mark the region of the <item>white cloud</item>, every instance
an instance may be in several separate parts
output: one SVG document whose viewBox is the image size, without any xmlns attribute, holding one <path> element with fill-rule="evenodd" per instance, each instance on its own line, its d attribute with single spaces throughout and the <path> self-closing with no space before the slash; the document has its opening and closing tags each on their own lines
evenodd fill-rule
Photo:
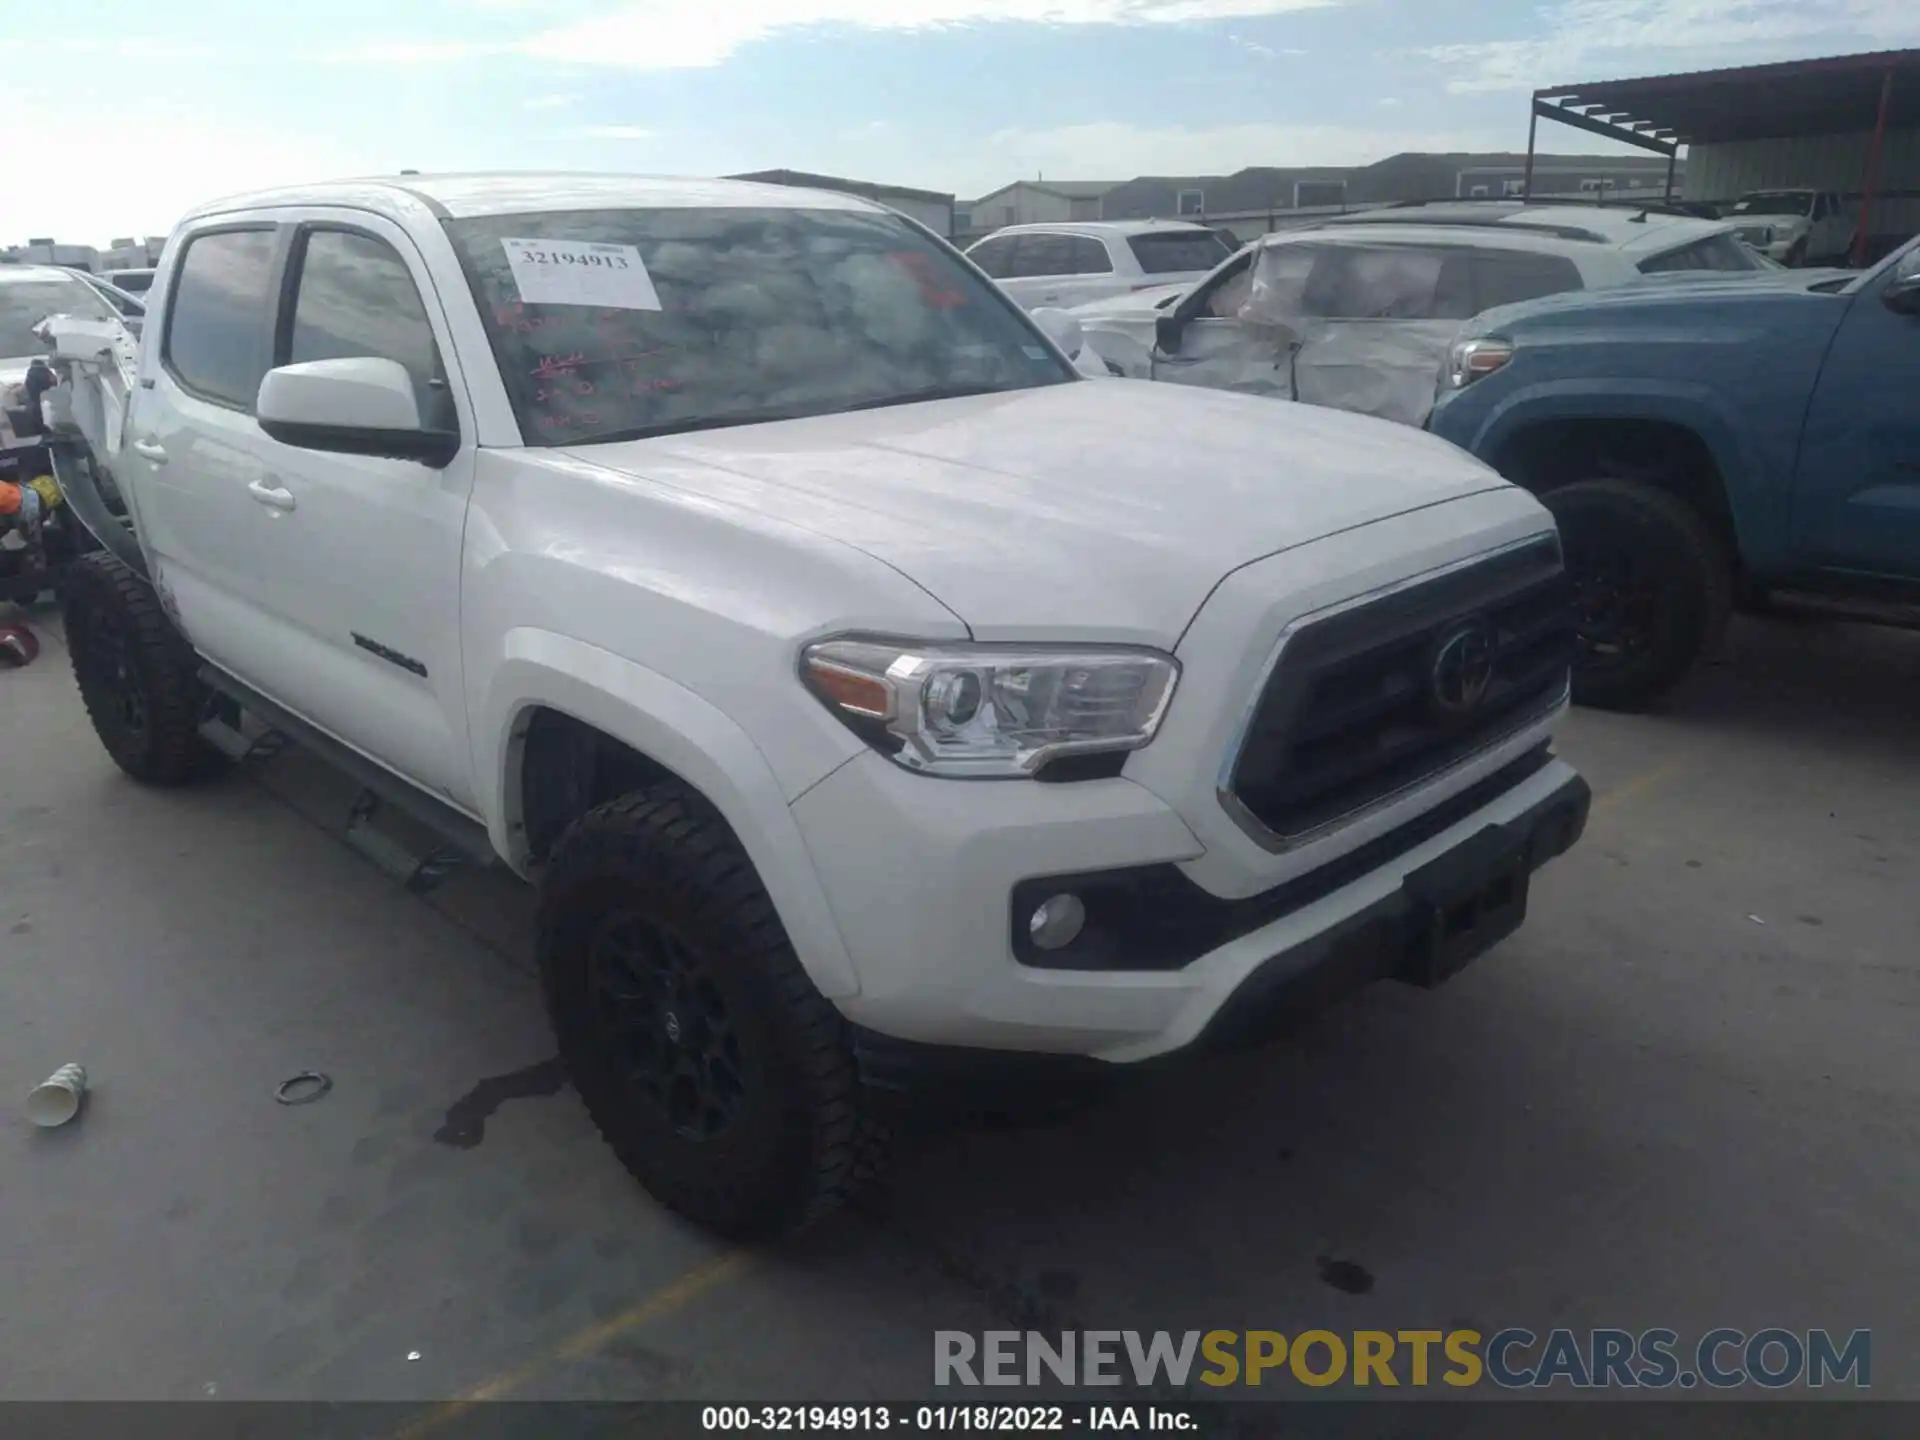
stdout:
<svg viewBox="0 0 1920 1440">
<path fill-rule="evenodd" d="M 319 130 L 282 134 L 248 125 L 232 125 L 161 103 L 119 112 L 108 106 L 78 105 L 61 108 L 56 145 L 60 163 L 40 168 L 31 187 L 33 233 L 54 235 L 65 242 L 104 245 L 111 236 L 165 234 L 188 208 L 221 196 L 274 186 L 366 174 L 392 164 L 391 158 L 376 163 L 321 136 Z M 33 97 L 20 97 L 22 112 L 33 112 Z M 130 145 L 137 145 L 141 163 L 129 164 Z"/>
<path fill-rule="evenodd" d="M 1113 25 L 1140 26 L 1248 18 L 1336 6 L 1344 0 L 738 0 L 727 6 L 691 7 L 678 0 L 628 0 L 609 12 L 539 33 L 519 45 L 523 53 L 549 60 L 650 71 L 716 66 L 744 46 L 783 31 L 828 26 L 904 31 L 1005 22 L 1061 26 Z"/>
<path fill-rule="evenodd" d="M 1816 49 L 1830 53 L 1854 47 L 1920 43 L 1920 8 L 1910 0 L 1563 0 L 1538 12 L 1545 30 L 1535 38 L 1441 45 L 1418 53 L 1456 71 L 1446 87 L 1453 93 L 1523 90 L 1649 68 L 1687 69 L 1795 58 Z"/>
<path fill-rule="evenodd" d="M 629 141 L 641 141 L 653 139 L 656 132 L 645 128 L 629 125 L 607 124 L 580 127 L 575 133 L 586 138 Z"/>
<path fill-rule="evenodd" d="M 450 40 L 429 40 L 417 41 L 397 40 L 393 41 L 373 41 L 322 54 L 319 58 L 323 63 L 347 65 L 396 66 L 451 63 L 492 55 L 511 53 L 514 47 L 505 43 Z"/>
<path fill-rule="evenodd" d="M 522 109 L 530 111 L 546 111 L 571 107 L 578 102 L 581 97 L 573 93 L 557 93 L 530 97 L 522 102 Z"/>
</svg>

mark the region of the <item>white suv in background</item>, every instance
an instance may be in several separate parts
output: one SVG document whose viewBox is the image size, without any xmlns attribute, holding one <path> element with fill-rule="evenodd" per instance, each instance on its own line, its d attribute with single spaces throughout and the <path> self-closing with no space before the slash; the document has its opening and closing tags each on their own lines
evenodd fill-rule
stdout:
<svg viewBox="0 0 1920 1440">
<path fill-rule="evenodd" d="M 1563 291 L 1609 287 L 1668 273 L 1722 272 L 1746 275 L 1778 269 L 1738 239 L 1733 225 L 1651 208 L 1532 204 L 1495 201 L 1395 205 L 1263 237 L 1227 259 L 1198 285 L 1158 287 L 1073 308 L 1091 363 L 1115 374 L 1295 399 L 1418 424 L 1431 406 L 1439 365 L 1461 324 L 1488 309 Z"/>
<path fill-rule="evenodd" d="M 1167 284 L 1194 285 L 1234 252 L 1234 247 L 1215 230 L 1194 222 L 1134 221 L 1069 224 L 1037 224 L 1006 227 L 975 243 L 965 254 L 1025 309 L 1047 306 L 1070 307 Z"/>
<path fill-rule="evenodd" d="M 1740 197 L 1726 214 L 1744 242 L 1773 259 L 1791 267 L 1825 263 L 1844 265 L 1855 236 L 1855 223 L 1838 194 L 1808 189 L 1789 189 L 1751 192 Z"/>
</svg>

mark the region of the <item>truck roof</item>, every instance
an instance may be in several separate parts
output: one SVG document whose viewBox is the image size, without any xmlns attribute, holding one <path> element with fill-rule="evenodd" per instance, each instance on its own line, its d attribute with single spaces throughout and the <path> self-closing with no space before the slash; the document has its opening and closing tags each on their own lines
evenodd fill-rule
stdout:
<svg viewBox="0 0 1920 1440">
<path fill-rule="evenodd" d="M 278 188 L 224 197 L 192 209 L 183 222 L 239 210 L 335 204 L 374 211 L 402 221 L 424 210 L 436 216 L 454 218 L 571 209 L 732 207 L 830 209 L 883 212 L 884 206 L 842 193 L 744 181 L 610 173 L 550 172 L 477 172 L 378 176 Z"/>
</svg>

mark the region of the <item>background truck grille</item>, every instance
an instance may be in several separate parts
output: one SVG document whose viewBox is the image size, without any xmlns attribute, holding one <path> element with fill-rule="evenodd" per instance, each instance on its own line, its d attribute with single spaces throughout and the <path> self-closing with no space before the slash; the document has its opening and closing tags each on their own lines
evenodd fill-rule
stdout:
<svg viewBox="0 0 1920 1440">
<path fill-rule="evenodd" d="M 1281 840 L 1295 839 L 1418 783 L 1513 733 L 1552 709 L 1565 697 L 1573 651 L 1574 613 L 1557 540 L 1550 538 L 1493 557 L 1306 625 L 1288 640 L 1256 706 L 1229 779 L 1229 795 L 1244 813 Z"/>
</svg>

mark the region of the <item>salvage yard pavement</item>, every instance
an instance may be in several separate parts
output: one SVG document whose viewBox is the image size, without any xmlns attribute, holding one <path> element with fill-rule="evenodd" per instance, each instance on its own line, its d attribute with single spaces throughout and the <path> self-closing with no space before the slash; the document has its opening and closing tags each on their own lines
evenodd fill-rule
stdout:
<svg viewBox="0 0 1920 1440">
<path fill-rule="evenodd" d="M 1874 1395 L 1920 1398 L 1920 1212 L 1920 636 L 1814 621 L 1737 624 L 1729 654 L 1661 716 L 1574 715 L 1561 744 L 1598 796 L 1586 840 L 1536 879 L 1526 928 L 1437 992 L 1378 986 L 1270 1051 L 1209 1062 L 1042 1127 L 929 1132 L 910 1142 L 885 1190 L 778 1249 L 730 1252 L 661 1212 L 618 1167 L 558 1074 L 529 959 L 529 894 L 500 875 L 460 875 L 426 898 L 410 896 L 339 842 L 341 783 L 295 754 L 196 792 L 147 793 L 112 768 L 80 710 L 56 622 L 40 614 L 43 657 L 0 681 L 0 1076 L 14 1091 L 0 1144 L 0 1393 L 11 1399 L 752 1398 L 841 1402 L 926 1395 L 936 1330 L 1625 1326 L 1872 1329 Z M 85 1066 L 91 1091 L 77 1120 L 39 1132 L 20 1110 L 27 1090 L 67 1061 Z M 333 1081 L 311 1104 L 276 1104 L 275 1087 L 306 1070 Z"/>
</svg>

